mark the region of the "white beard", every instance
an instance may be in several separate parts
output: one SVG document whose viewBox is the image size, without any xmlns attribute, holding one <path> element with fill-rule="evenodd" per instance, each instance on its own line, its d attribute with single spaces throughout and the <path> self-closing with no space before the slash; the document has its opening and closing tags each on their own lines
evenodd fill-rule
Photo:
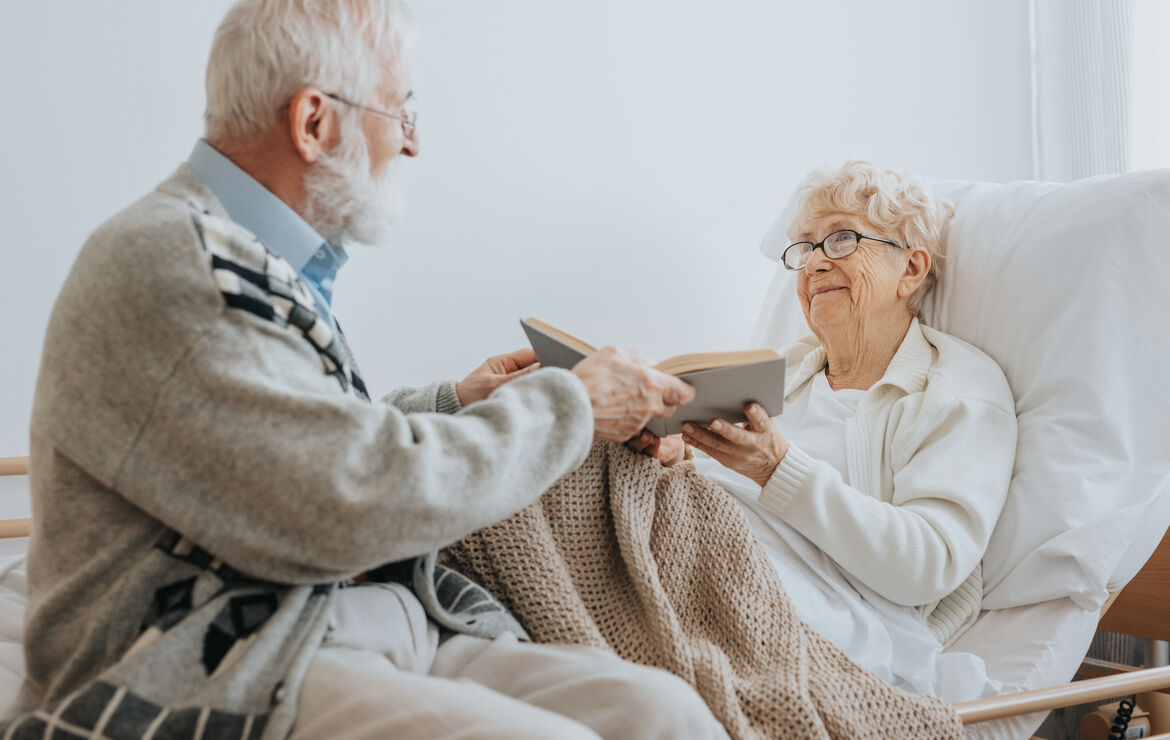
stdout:
<svg viewBox="0 0 1170 740">
<path fill-rule="evenodd" d="M 328 243 L 344 246 L 355 242 L 370 245 L 381 245 L 389 242 L 401 217 L 402 207 L 395 176 L 397 158 L 388 163 L 382 176 L 376 179 L 370 174 L 370 158 L 364 135 L 360 128 L 354 126 L 342 131 L 341 141 L 308 168 L 305 175 L 305 219 Z"/>
</svg>

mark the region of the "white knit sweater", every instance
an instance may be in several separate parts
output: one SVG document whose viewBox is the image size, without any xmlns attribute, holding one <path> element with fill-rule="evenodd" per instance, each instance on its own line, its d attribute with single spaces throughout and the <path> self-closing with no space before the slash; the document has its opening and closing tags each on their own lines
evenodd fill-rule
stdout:
<svg viewBox="0 0 1170 740">
<path fill-rule="evenodd" d="M 894 602 L 919 608 L 933 633 L 945 647 L 978 617 L 982 595 L 981 560 L 1002 508 L 1013 469 L 1017 432 L 1013 397 L 1001 368 L 984 353 L 964 342 L 913 321 L 882 378 L 870 388 L 845 426 L 845 475 L 792 444 L 758 499 L 794 527 L 857 579 Z M 814 337 L 808 337 L 787 350 L 786 396 L 791 396 L 827 365 L 827 353 Z"/>
</svg>

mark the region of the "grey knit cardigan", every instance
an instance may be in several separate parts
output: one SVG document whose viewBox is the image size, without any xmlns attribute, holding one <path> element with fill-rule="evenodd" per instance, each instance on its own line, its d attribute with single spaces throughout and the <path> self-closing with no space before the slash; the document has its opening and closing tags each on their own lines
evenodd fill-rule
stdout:
<svg viewBox="0 0 1170 740">
<path fill-rule="evenodd" d="M 101 226 L 81 250 L 52 312 L 35 396 L 31 434 L 32 539 L 30 544 L 25 683 L 1 730 L 15 737 L 152 737 L 279 738 L 287 735 L 295 719 L 300 681 L 323 635 L 334 584 L 363 571 L 410 582 L 432 618 L 450 629 L 491 637 L 519 625 L 484 592 L 471 587 L 453 612 L 445 608 L 471 583 L 449 573 L 438 590 L 434 550 L 523 508 L 587 456 L 592 436 L 592 413 L 583 385 L 567 370 L 541 370 L 500 388 L 487 400 L 461 408 L 452 382 L 396 392 L 372 403 L 342 337 L 334 336 L 290 265 L 233 221 L 200 179 L 184 165 L 160 187 Z M 455 300 L 436 279 L 436 300 Z"/>
</svg>

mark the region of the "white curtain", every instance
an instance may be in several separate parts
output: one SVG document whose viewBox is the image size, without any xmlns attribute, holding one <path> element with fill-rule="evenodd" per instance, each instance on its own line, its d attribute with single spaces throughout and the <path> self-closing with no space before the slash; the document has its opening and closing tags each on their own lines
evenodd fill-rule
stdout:
<svg viewBox="0 0 1170 740">
<path fill-rule="evenodd" d="M 1032 0 L 1032 42 L 1034 174 L 1037 179 L 1065 182 L 1089 176 L 1170 166 L 1170 3 L 1166 0 Z"/>
<path fill-rule="evenodd" d="M 1170 167 L 1170 3 L 1165 0 L 1134 0 L 1132 74 L 1130 90 L 1131 110 L 1129 160 L 1129 169 L 1134 170 Z"/>
<path fill-rule="evenodd" d="M 1128 168 L 1130 149 L 1129 122 L 1133 37 L 1133 0 L 1033 0 L 1033 83 L 1035 174 L 1037 179 L 1065 182 L 1097 174 L 1126 172 Z"/>
</svg>

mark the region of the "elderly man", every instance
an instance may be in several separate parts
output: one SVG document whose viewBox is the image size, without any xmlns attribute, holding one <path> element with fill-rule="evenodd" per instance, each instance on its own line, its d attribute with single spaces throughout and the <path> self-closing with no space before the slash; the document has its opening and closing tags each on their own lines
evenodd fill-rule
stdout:
<svg viewBox="0 0 1170 740">
<path fill-rule="evenodd" d="M 623 441 L 691 396 L 688 386 L 652 370 L 633 354 L 607 349 L 569 370 L 537 369 L 530 351 L 494 357 L 461 381 L 403 390 L 372 403 L 330 307 L 334 276 L 346 258 L 345 244 L 384 242 L 392 210 L 386 182 L 394 159 L 419 154 L 406 52 L 410 20 L 397 0 L 241 0 L 217 31 L 207 75 L 206 138 L 168 181 L 98 229 L 82 250 L 53 310 L 32 421 L 33 534 L 29 561 L 28 676 L 4 737 L 303 738 L 396 737 L 719 737 L 725 734 L 691 688 L 675 677 L 586 648 L 528 644 L 519 625 L 483 589 L 435 562 L 437 548 L 521 509 L 584 459 L 593 439 Z"/>
</svg>

